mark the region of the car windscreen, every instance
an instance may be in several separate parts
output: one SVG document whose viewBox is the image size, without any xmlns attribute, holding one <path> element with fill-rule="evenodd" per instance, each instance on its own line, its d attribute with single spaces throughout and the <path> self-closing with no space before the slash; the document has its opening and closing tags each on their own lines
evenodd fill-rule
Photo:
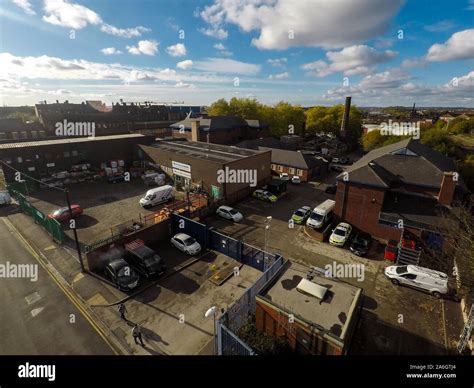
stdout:
<svg viewBox="0 0 474 388">
<path fill-rule="evenodd" d="M 311 216 L 311 220 L 312 219 L 319 222 L 323 220 L 323 216 L 319 214 L 313 212 Z"/>
<path fill-rule="evenodd" d="M 407 266 L 399 266 L 401 267 L 397 267 L 396 270 L 397 274 L 402 274 L 407 272 Z"/>
<path fill-rule="evenodd" d="M 342 229 L 336 228 L 334 232 L 334 234 L 338 235 L 339 236 L 344 236 L 346 235 L 346 231 Z"/>
<path fill-rule="evenodd" d="M 157 255 L 152 255 L 154 256 L 150 256 L 144 259 L 145 266 L 147 267 L 151 267 L 155 266 L 161 262 L 161 257 Z"/>
<path fill-rule="evenodd" d="M 305 212 L 301 210 L 297 210 L 294 214 L 296 216 L 303 217 L 305 214 Z"/>
<path fill-rule="evenodd" d="M 189 246 L 195 243 L 197 241 L 194 238 L 190 237 L 188 237 L 185 241 L 184 239 L 184 244 L 187 246 Z"/>
<path fill-rule="evenodd" d="M 239 213 L 234 209 L 230 209 L 228 212 L 232 215 L 236 215 Z"/>
</svg>

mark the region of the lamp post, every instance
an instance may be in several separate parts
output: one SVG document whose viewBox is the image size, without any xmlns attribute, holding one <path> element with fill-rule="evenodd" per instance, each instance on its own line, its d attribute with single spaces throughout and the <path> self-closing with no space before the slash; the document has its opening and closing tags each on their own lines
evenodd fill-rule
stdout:
<svg viewBox="0 0 474 388">
<path fill-rule="evenodd" d="M 268 259 L 267 254 L 267 245 L 268 237 L 270 232 L 270 228 L 272 217 L 273 216 L 267 216 L 265 222 L 265 232 L 264 251 L 264 268 L 265 270 L 267 259 Z"/>
<path fill-rule="evenodd" d="M 205 317 L 208 318 L 211 316 L 213 317 L 213 326 L 214 350 L 214 355 L 217 355 L 217 347 L 216 328 L 216 306 L 213 306 L 207 310 L 205 314 Z"/>
<path fill-rule="evenodd" d="M 83 261 L 81 253 L 80 246 L 77 234 L 76 226 L 74 223 L 74 228 L 72 228 L 73 230 L 76 247 L 77 252 L 82 272 L 85 272 L 85 270 Z M 65 193 L 68 207 L 70 218 L 71 219 L 73 219 L 73 214 L 70 201 L 69 191 L 66 188 Z"/>
</svg>

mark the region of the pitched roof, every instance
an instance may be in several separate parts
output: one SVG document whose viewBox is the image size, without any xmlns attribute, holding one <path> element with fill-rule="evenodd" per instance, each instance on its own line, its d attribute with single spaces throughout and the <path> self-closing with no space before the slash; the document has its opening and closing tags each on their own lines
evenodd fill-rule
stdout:
<svg viewBox="0 0 474 388">
<path fill-rule="evenodd" d="M 210 116 L 206 118 L 186 118 L 186 119 L 171 125 L 171 128 L 182 128 L 183 125 L 186 130 L 191 130 L 191 123 L 194 121 L 199 121 L 200 130 L 212 131 L 221 130 L 226 130 L 245 127 L 258 128 L 260 127 L 255 127 L 257 120 L 245 120 L 239 117 L 235 116 Z"/>
<path fill-rule="evenodd" d="M 397 184 L 409 184 L 428 187 L 440 188 L 444 172 L 453 171 L 457 170 L 453 160 L 413 139 L 406 139 L 399 142 L 373 150 L 344 171 L 349 174 L 349 181 L 384 188 L 388 188 Z M 342 180 L 343 174 L 340 174 L 337 179 Z"/>
<path fill-rule="evenodd" d="M 274 148 L 258 147 L 259 150 L 264 151 L 272 150 L 271 162 L 276 164 L 283 165 L 296 168 L 305 169 L 309 169 L 317 165 L 318 165 L 318 161 L 311 155 L 307 155 L 297 151 L 286 150 Z"/>
</svg>

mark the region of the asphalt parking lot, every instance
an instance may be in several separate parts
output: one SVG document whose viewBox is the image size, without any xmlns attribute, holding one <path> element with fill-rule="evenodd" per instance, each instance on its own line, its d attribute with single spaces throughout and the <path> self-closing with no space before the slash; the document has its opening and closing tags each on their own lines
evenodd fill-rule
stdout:
<svg viewBox="0 0 474 388">
<path fill-rule="evenodd" d="M 353 255 L 346 247 L 342 248 L 333 247 L 326 242 L 317 242 L 304 233 L 304 226 L 295 225 L 293 229 L 288 228 L 288 221 L 295 210 L 304 205 L 312 207 L 333 196 L 324 193 L 325 184 L 308 183 L 297 186 L 289 184 L 287 193 L 273 204 L 249 198 L 233 206 L 245 216 L 243 222 L 237 225 L 213 215 L 203 222 L 212 226 L 227 234 L 259 247 L 264 247 L 271 252 L 278 252 L 286 258 L 323 268 L 327 263 L 364 264 L 364 280 L 349 278 L 343 279 L 364 289 L 364 306 L 350 353 L 361 354 L 443 354 L 455 344 L 457 337 L 448 336 L 446 327 L 460 320 L 460 309 L 457 303 L 445 300 L 438 300 L 431 296 L 412 289 L 394 286 L 384 277 L 384 268 L 389 264 L 383 260 L 383 247 L 373 240 L 371 250 L 365 259 Z M 265 232 L 266 216 L 271 216 L 270 228 Z M 332 182 L 330 176 L 326 181 Z"/>
<path fill-rule="evenodd" d="M 151 354 L 171 354 L 176 355 L 213 354 L 213 318 L 205 318 L 205 313 L 211 306 L 216 306 L 218 311 L 229 308 L 262 274 L 258 270 L 247 266 L 240 266 L 238 276 L 232 275 L 220 286 L 208 280 L 221 270 L 228 268 L 232 269 L 239 264 L 229 257 L 213 251 L 202 252 L 196 261 L 164 243 L 153 247 L 163 258 L 170 269 L 168 276 L 164 276 L 131 296 L 125 303 L 130 320 L 142 326 L 146 345 L 145 350 Z M 96 310 L 104 321 L 118 337 L 130 341 L 130 324 L 116 319 L 116 306 L 105 308 L 97 306 Z M 173 274 L 171 268 L 175 265 L 187 264 L 191 264 Z M 110 288 L 119 300 L 127 295 L 117 290 Z"/>
<path fill-rule="evenodd" d="M 147 210 L 140 206 L 139 201 L 149 189 L 141 179 L 134 179 L 129 182 L 123 182 L 114 184 L 102 181 L 75 184 L 70 187 L 71 204 L 79 204 L 85 212 L 76 219 L 76 224 L 79 240 L 86 243 L 110 236 L 112 227 L 131 220 L 138 221 L 147 214 L 151 214 L 159 210 L 163 205 Z M 45 214 L 49 214 L 58 208 L 67 206 L 65 194 L 61 191 L 48 188 L 44 188 L 33 193 L 28 197 L 32 204 Z M 63 223 L 66 233 L 72 237 L 72 231 L 68 230 L 67 223 Z"/>
</svg>

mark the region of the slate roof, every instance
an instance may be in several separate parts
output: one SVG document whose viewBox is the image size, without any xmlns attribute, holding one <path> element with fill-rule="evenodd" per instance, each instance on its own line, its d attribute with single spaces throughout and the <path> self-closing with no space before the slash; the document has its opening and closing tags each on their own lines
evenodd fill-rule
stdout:
<svg viewBox="0 0 474 388">
<path fill-rule="evenodd" d="M 313 156 L 305 154 L 295 151 L 279 149 L 275 148 L 259 147 L 257 148 L 262 151 L 266 151 L 270 150 L 272 152 L 271 161 L 272 163 L 292 167 L 302 169 L 310 169 L 314 167 L 320 163 Z"/>
<path fill-rule="evenodd" d="M 177 129 L 182 128 L 181 126 L 184 125 L 185 130 L 191 130 L 191 123 L 194 121 L 199 121 L 200 125 L 200 130 L 208 131 L 229 130 L 239 128 L 248 127 L 258 129 L 262 127 L 258 124 L 258 120 L 245 120 L 239 117 L 235 116 L 209 116 L 206 118 L 188 118 L 179 122 L 173 124 L 169 127 Z"/>
</svg>

